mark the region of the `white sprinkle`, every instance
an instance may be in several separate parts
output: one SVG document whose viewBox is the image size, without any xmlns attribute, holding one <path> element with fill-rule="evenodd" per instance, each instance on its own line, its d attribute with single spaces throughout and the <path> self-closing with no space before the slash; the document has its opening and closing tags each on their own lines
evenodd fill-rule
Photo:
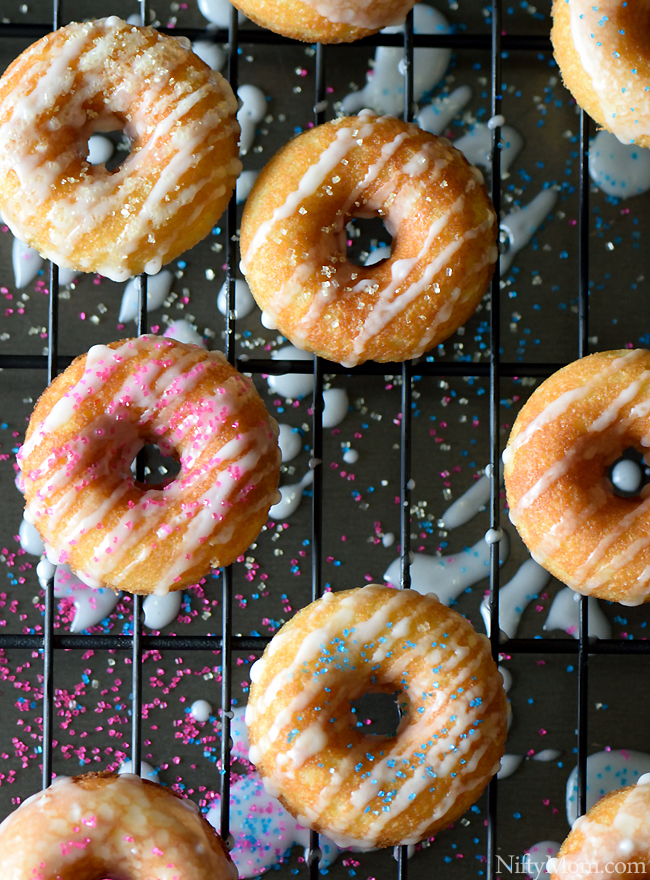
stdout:
<svg viewBox="0 0 650 880">
<path fill-rule="evenodd" d="M 629 459 L 622 459 L 614 465 L 611 474 L 612 482 L 616 488 L 622 491 L 632 493 L 638 492 L 642 482 L 642 472 L 640 467 L 636 461 Z"/>
<path fill-rule="evenodd" d="M 201 722 L 208 722 L 213 712 L 213 708 L 211 704 L 205 700 L 199 699 L 192 704 L 189 711 L 196 721 Z"/>
<path fill-rule="evenodd" d="M 351 448 L 347 448 L 343 454 L 343 461 L 347 464 L 355 464 L 359 458 L 359 454 L 357 450 Z"/>
<path fill-rule="evenodd" d="M 488 120 L 487 125 L 488 129 L 493 130 L 500 127 L 504 126 L 505 122 L 505 117 L 500 114 L 492 117 Z"/>
<path fill-rule="evenodd" d="M 502 540 L 504 533 L 500 527 L 496 529 L 491 528 L 486 532 L 484 538 L 485 542 L 489 545 L 497 543 Z"/>
</svg>

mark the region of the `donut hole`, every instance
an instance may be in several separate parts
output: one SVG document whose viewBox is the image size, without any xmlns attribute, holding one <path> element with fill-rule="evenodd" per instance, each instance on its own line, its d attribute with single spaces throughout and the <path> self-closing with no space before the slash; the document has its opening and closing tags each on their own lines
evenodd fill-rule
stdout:
<svg viewBox="0 0 650 880">
<path fill-rule="evenodd" d="M 166 454 L 155 444 L 146 444 L 140 451 L 131 465 L 131 471 L 137 483 L 145 485 L 149 488 L 156 487 L 161 488 L 174 480 L 180 472 L 181 466 L 177 458 Z"/>
<path fill-rule="evenodd" d="M 346 228 L 347 260 L 358 267 L 377 264 L 389 258 L 392 245 L 392 236 L 382 221 L 381 217 L 375 216 L 373 217 L 354 217 L 348 224 Z"/>
<path fill-rule="evenodd" d="M 404 695 L 399 692 L 371 692 L 351 701 L 351 711 L 354 717 L 354 725 L 364 735 L 391 737 L 395 737 L 402 720 L 407 711 L 407 705 L 404 701 Z"/>
<path fill-rule="evenodd" d="M 631 498 L 640 496 L 645 488 L 650 482 L 650 469 L 645 462 L 643 454 L 637 449 L 630 447 L 608 467 L 607 474 L 609 483 L 614 494 L 624 498 Z"/>
<path fill-rule="evenodd" d="M 125 130 L 126 122 L 122 122 L 118 117 L 112 116 L 101 121 L 96 120 L 89 134 L 84 146 L 84 154 L 87 161 L 92 165 L 99 168 L 103 167 L 108 173 L 113 173 L 121 167 L 131 154 L 132 150 L 132 142 Z"/>
</svg>

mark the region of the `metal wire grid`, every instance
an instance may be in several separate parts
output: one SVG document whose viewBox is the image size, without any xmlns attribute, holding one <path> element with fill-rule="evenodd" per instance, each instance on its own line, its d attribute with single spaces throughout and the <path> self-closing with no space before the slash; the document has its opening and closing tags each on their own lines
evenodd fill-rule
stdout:
<svg viewBox="0 0 650 880">
<path fill-rule="evenodd" d="M 142 650 L 221 650 L 222 673 L 221 802 L 221 835 L 229 838 L 230 732 L 233 653 L 241 651 L 262 651 L 271 637 L 232 634 L 232 569 L 224 570 L 222 580 L 222 628 L 220 636 L 154 636 L 142 634 L 141 597 L 134 596 L 132 635 L 55 635 L 53 631 L 54 604 L 53 581 L 45 589 L 44 635 L 0 633 L 0 648 L 40 650 L 43 658 L 43 787 L 49 786 L 52 778 L 53 703 L 56 650 L 110 649 L 132 653 L 131 745 L 132 768 L 140 769 L 142 734 L 141 728 Z M 500 528 L 499 479 L 499 406 L 501 377 L 546 377 L 563 365 L 554 363 L 510 363 L 500 360 L 500 290 L 498 268 L 491 286 L 490 363 L 439 363 L 432 361 L 402 363 L 400 482 L 401 588 L 410 587 L 411 398 L 413 377 L 489 377 L 491 490 L 490 503 L 490 528 Z M 495 659 L 500 654 L 578 654 L 577 718 L 578 815 L 586 811 L 587 710 L 589 654 L 629 655 L 650 653 L 650 641 L 589 640 L 586 597 L 581 599 L 579 639 L 499 639 L 499 544 L 492 544 L 490 558 L 490 590 L 491 646 Z M 322 427 L 324 363 L 315 356 L 311 368 L 302 361 L 241 359 L 238 363 L 235 348 L 235 286 L 237 259 L 236 208 L 234 197 L 226 214 L 226 280 L 228 300 L 225 353 L 229 361 L 249 373 L 281 374 L 314 371 L 312 468 L 314 475 L 311 521 L 311 578 L 313 599 L 322 595 L 323 457 L 323 431 Z M 412 12 L 408 18 L 403 36 L 379 34 L 361 41 L 367 45 L 403 45 L 405 86 L 404 119 L 411 121 L 413 104 L 413 48 L 491 49 L 491 116 L 501 114 L 501 54 L 510 49 L 550 52 L 550 41 L 544 37 L 501 34 L 501 0 L 492 0 L 491 34 L 414 35 Z M 577 357 L 588 354 L 589 207 L 587 158 L 589 121 L 584 111 L 580 118 L 578 300 Z M 48 383 L 73 359 L 58 351 L 59 269 L 51 264 L 47 355 L 0 354 L 0 369 L 47 369 Z M 292 42 L 263 29 L 239 32 L 237 12 L 233 9 L 228 30 L 211 31 L 210 39 L 228 44 L 228 79 L 236 93 L 238 80 L 237 60 L 240 43 L 287 45 Z M 53 0 L 51 24 L 27 25 L 0 22 L 0 38 L 38 38 L 61 25 L 61 0 Z M 495 877 L 497 841 L 497 779 L 488 786 L 487 878 Z M 325 91 L 326 47 L 317 44 L 315 59 L 314 123 L 325 122 Z M 491 196 L 498 215 L 501 203 L 500 126 L 494 127 L 492 135 Z M 385 375 L 386 366 L 369 362 L 352 370 L 327 362 L 328 374 Z M 147 332 L 146 275 L 139 279 L 138 333 Z M 312 832 L 306 859 L 310 878 L 318 878 L 318 835 Z M 408 863 L 404 846 L 399 848 L 397 871 L 399 880 L 406 880 Z M 173 33 L 195 39 L 206 34 L 202 30 L 176 28 Z M 139 0 L 142 21 L 148 21 L 148 0 Z"/>
</svg>

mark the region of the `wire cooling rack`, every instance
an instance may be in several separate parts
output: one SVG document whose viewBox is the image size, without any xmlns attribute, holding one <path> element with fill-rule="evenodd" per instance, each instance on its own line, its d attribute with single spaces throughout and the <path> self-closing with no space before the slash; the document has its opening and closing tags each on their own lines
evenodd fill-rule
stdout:
<svg viewBox="0 0 650 880">
<path fill-rule="evenodd" d="M 130 758 L 137 769 L 143 752 L 142 709 L 143 657 L 146 652 L 163 652 L 190 658 L 200 651 L 219 652 L 221 667 L 221 748 L 217 765 L 227 770 L 219 774 L 222 799 L 221 834 L 229 836 L 230 728 L 234 666 L 239 655 L 262 652 L 270 637 L 258 633 L 236 634 L 233 629 L 233 568 L 221 575 L 221 627 L 217 634 L 144 635 L 140 597 L 133 600 L 131 633 L 65 634 L 54 631 L 56 604 L 51 581 L 46 588 L 42 633 L 0 631 L 0 649 L 5 652 L 28 650 L 42 656 L 42 784 L 48 786 L 53 776 L 53 744 L 57 738 L 54 696 L 60 663 L 78 664 L 81 651 L 110 651 L 132 657 Z M 564 361 L 508 359 L 502 355 L 502 306 L 506 293 L 496 271 L 491 290 L 488 357 L 473 360 L 425 359 L 395 367 L 396 381 L 401 380 L 399 458 L 399 538 L 402 587 L 409 587 L 413 528 L 412 479 L 414 389 L 432 389 L 447 380 L 479 379 L 487 383 L 489 422 L 489 456 L 492 469 L 488 526 L 495 529 L 502 525 L 498 461 L 502 450 L 502 387 L 504 380 L 550 376 Z M 450 34 L 414 35 L 412 14 L 402 34 L 379 34 L 347 47 L 316 46 L 313 54 L 314 88 L 311 99 L 314 107 L 313 123 L 326 121 L 329 58 L 340 64 L 341 52 L 352 54 L 379 45 L 404 46 L 404 119 L 413 118 L 413 61 L 415 48 L 448 48 L 461 52 L 490 53 L 490 73 L 485 95 L 491 118 L 502 113 L 502 65 L 526 56 L 550 60 L 551 45 L 547 35 L 503 32 L 502 0 L 493 0 L 486 17 L 490 32 L 459 31 Z M 228 306 L 224 332 L 226 354 L 230 362 L 255 376 L 312 371 L 314 378 L 310 454 L 314 475 L 309 539 L 311 598 L 321 596 L 324 586 L 324 471 L 323 390 L 329 376 L 345 381 L 386 375 L 387 366 L 368 363 L 351 370 L 315 358 L 310 362 L 251 357 L 238 350 L 235 314 L 235 283 L 238 263 L 237 212 L 234 198 L 225 216 L 224 253 Z M 586 760 L 589 743 L 589 664 L 593 655 L 646 655 L 650 649 L 647 640 L 618 638 L 595 640 L 589 638 L 586 599 L 581 600 L 579 638 L 499 638 L 499 571 L 498 544 L 491 545 L 489 588 L 492 652 L 496 656 L 534 655 L 538 660 L 558 654 L 577 659 L 576 703 L 573 711 L 578 772 L 578 813 L 586 809 Z M 574 358 L 589 353 L 589 286 L 590 200 L 587 161 L 590 123 L 583 112 L 580 117 L 577 169 L 578 209 L 573 238 L 577 258 L 570 263 L 568 284 L 577 290 L 577 318 L 570 317 Z M 79 351 L 60 350 L 60 288 L 56 266 L 50 267 L 47 354 L 0 351 L 0 367 L 21 382 L 21 376 L 37 369 L 49 382 Z M 242 48 L 267 46 L 281 49 L 295 44 L 268 31 L 240 27 L 234 10 L 228 30 L 210 29 L 208 39 L 228 45 L 228 78 L 236 92 Z M 498 874 L 497 783 L 494 779 L 488 787 L 485 815 L 486 832 L 481 870 L 490 880 Z M 67 21 L 58 0 L 54 0 L 50 21 L 28 23 L 0 22 L 0 49 L 7 41 L 34 40 Z M 501 210 L 503 189 L 499 145 L 501 130 L 497 124 L 492 133 L 491 194 L 497 213 Z M 303 869 L 313 877 L 319 876 L 317 835 L 312 834 Z M 138 332 L 147 332 L 147 280 L 140 278 Z M 395 870 L 388 854 L 373 864 L 373 870 L 388 878 Z M 206 35 L 204 29 L 177 27 L 170 32 L 196 39 Z M 397 855 L 397 875 L 404 880 L 409 867 L 403 847 Z M 140 3 L 142 19 L 149 20 L 147 4 Z M 417 877 L 423 864 L 415 861 L 411 870 Z"/>
</svg>

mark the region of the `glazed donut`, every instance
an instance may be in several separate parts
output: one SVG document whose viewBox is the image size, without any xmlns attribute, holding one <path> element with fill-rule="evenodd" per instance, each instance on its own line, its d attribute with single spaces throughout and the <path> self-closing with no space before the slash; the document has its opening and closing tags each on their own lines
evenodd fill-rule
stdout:
<svg viewBox="0 0 650 880">
<path fill-rule="evenodd" d="M 351 42 L 374 33 L 387 26 L 401 24 L 417 0 L 291 0 L 234 0 L 233 4 L 258 25 L 290 38 L 310 42 L 330 43 Z"/>
<path fill-rule="evenodd" d="M 502 679 L 491 656 L 487 639 L 476 632 L 465 618 L 439 603 L 435 596 L 371 585 L 363 588 L 327 594 L 300 612 L 278 632 L 251 671 L 252 684 L 246 717 L 251 745 L 250 758 L 262 776 L 265 787 L 304 825 L 327 835 L 339 845 L 367 848 L 416 843 L 455 820 L 476 800 L 500 764 L 506 732 L 506 701 Z M 406 709 L 395 737 L 364 736 L 351 711 L 351 702 L 369 692 L 399 693 Z"/>
<path fill-rule="evenodd" d="M 445 339 L 472 315 L 488 286 L 497 256 L 496 237 L 498 224 L 481 175 L 448 141 L 392 117 L 377 117 L 365 110 L 357 117 L 343 118 L 304 132 L 279 151 L 259 176 L 246 203 L 241 226 L 242 268 L 255 298 L 265 314 L 265 323 L 278 329 L 297 346 L 350 367 L 367 360 L 400 361 L 419 356 Z M 368 267 L 359 267 L 346 260 L 346 226 L 354 217 L 381 216 L 394 239 L 390 259 Z"/>
<path fill-rule="evenodd" d="M 63 27 L 32 45 L 10 65 L 0 81 L 0 212 L 14 235 L 60 265 L 122 281 L 143 271 L 152 274 L 207 235 L 225 209 L 239 173 L 237 102 L 228 83 L 191 52 L 189 41 L 162 35 L 150 27 L 136 27 L 115 17 Z M 131 153 L 117 170 L 109 172 L 104 165 L 90 165 L 86 158 L 88 138 L 93 132 L 122 129 L 131 142 Z"/>
<path fill-rule="evenodd" d="M 269 507 L 277 498 L 279 463 L 276 422 L 267 412 L 251 381 L 232 368 L 220 352 L 208 352 L 197 346 L 151 335 L 93 347 L 54 380 L 38 401 L 17 458 L 23 474 L 27 518 L 41 532 L 51 562 L 68 564 L 86 585 L 161 595 L 196 582 L 214 566 L 228 565 L 250 545 L 264 524 Z M 163 486 L 148 486 L 136 481 L 130 469 L 135 456 L 147 443 L 157 445 L 163 454 L 179 460 L 181 468 L 177 478 Z"/>
<path fill-rule="evenodd" d="M 599 124 L 611 132 L 623 143 L 633 143 L 650 148 L 650 104 L 648 100 L 648 86 L 650 82 L 650 54 L 645 36 L 650 28 L 650 5 L 646 2 L 626 3 L 621 0 L 600 0 L 596 5 L 590 0 L 554 0 L 551 37 L 555 56 L 565 84 L 579 105 Z"/>
<path fill-rule="evenodd" d="M 25 880 L 35 878 L 63 880 L 118 876 L 138 880 L 237 880 L 237 872 L 220 837 L 202 816 L 194 802 L 182 798 L 169 789 L 130 774 L 89 773 L 75 778 L 58 777 L 49 788 L 28 798 L 0 824 L 0 876 L 5 880 Z"/>
<path fill-rule="evenodd" d="M 503 456 L 505 481 L 510 518 L 536 561 L 576 592 L 635 606 L 650 599 L 650 496 L 644 489 L 638 497 L 615 496 L 606 471 L 630 446 L 645 451 L 650 443 L 650 352 L 643 350 L 623 350 L 594 354 L 570 364 L 546 380 L 531 396 L 517 417 Z"/>
<path fill-rule="evenodd" d="M 613 877 L 626 877 L 646 873 L 650 865 L 650 774 L 640 777 L 638 784 L 611 792 L 605 796 L 584 816 L 577 819 L 556 858 L 547 860 L 547 870 L 551 875 L 551 880 L 609 880 Z"/>
</svg>

